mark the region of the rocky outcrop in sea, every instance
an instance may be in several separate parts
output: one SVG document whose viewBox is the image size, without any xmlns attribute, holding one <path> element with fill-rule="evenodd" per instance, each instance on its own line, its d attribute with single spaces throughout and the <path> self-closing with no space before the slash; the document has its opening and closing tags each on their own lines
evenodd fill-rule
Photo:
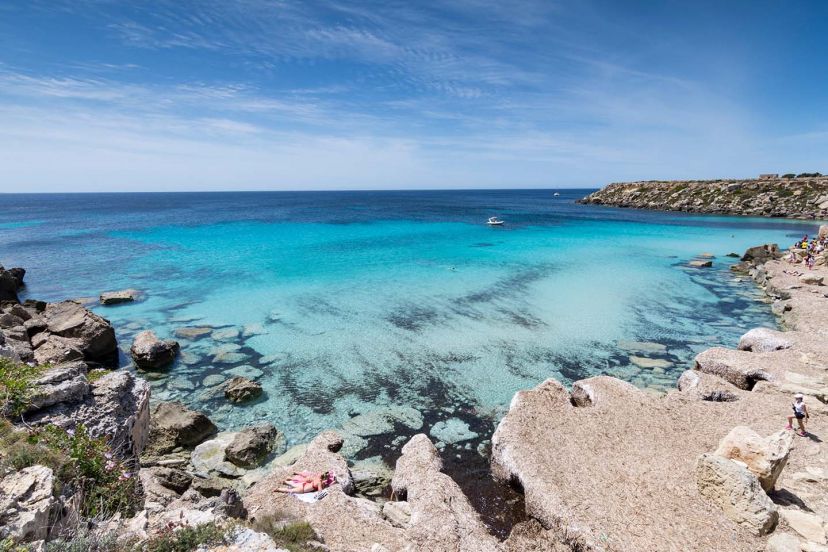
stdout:
<svg viewBox="0 0 828 552">
<path fill-rule="evenodd" d="M 631 208 L 732 215 L 782 217 L 805 219 L 828 219 L 828 176 L 814 177 L 777 177 L 757 179 L 699 180 L 687 181 L 645 181 L 611 184 L 581 199 L 579 203 Z"/>
</svg>

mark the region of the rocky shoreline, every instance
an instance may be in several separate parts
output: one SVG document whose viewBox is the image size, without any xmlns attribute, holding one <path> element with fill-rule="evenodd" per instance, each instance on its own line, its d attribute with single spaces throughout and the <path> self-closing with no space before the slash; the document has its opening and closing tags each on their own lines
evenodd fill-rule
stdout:
<svg viewBox="0 0 828 552">
<path fill-rule="evenodd" d="M 701 352 L 674 390 L 665 394 L 643 390 L 607 375 L 576 381 L 569 391 L 554 379 L 516 395 L 492 437 L 491 470 L 498 480 L 521 491 L 520 499 L 493 490 L 490 501 L 525 508 L 525 516 L 512 516 L 499 533 L 483 520 L 462 487 L 444 472 L 462 470 L 466 460 L 449 467 L 429 437 L 419 433 L 422 414 L 400 412 L 352 418 L 345 432 L 368 440 L 373 422 L 411 430 L 393 471 L 381 461 L 347 461 L 342 432 L 325 431 L 309 443 L 288 448 L 279 429 L 265 423 L 221 433 L 206 413 L 196 412 L 177 402 L 150 403 L 150 384 L 125 370 L 109 370 L 117 344 L 110 324 L 77 302 L 18 302 L 25 271 L 0 269 L 0 357 L 41 366 L 20 417 L 6 413 L 24 432 L 29 427 L 87 428 L 93 437 L 105 437 L 118 458 L 135 469 L 141 497 L 133 515 L 85 522 L 92 532 L 137 546 L 172 532 L 209 524 L 234 528 L 231 539 L 201 550 L 280 550 L 285 529 L 308 525 L 312 536 L 291 545 L 293 550 L 373 551 L 418 550 L 520 551 L 525 550 L 717 550 L 726 542 L 728 550 L 825 550 L 828 501 L 828 456 L 818 436 L 825 435 L 828 394 L 827 296 L 818 277 L 828 275 L 824 262 L 804 279 L 789 274 L 777 247 L 751 249 L 736 268 L 754 279 L 768 294 L 787 332 L 757 329 L 745 333 L 737 349 L 714 348 Z M 65 520 L 72 516 L 73 496 L 53 491 L 51 469 L 36 465 L 0 474 L 0 537 L 26 543 L 66 537 Z M 274 491 L 291 472 L 332 472 L 337 479 L 323 500 L 307 503 Z M 178 343 L 160 340 L 149 329 L 135 337 L 131 356 L 154 369 L 170 362 L 178 352 Z M 800 438 L 781 430 L 793 392 L 804 393 L 812 410 L 811 438 Z M 239 381 L 226 388 L 228 402 L 255 398 L 255 387 Z M 115 294 L 115 302 L 129 301 L 126 294 Z"/>
<path fill-rule="evenodd" d="M 579 203 L 629 208 L 745 216 L 781 217 L 812 220 L 817 219 L 828 219 L 828 177 L 824 176 L 778 177 L 754 179 L 699 180 L 687 181 L 643 181 L 611 184 L 581 199 Z"/>
</svg>

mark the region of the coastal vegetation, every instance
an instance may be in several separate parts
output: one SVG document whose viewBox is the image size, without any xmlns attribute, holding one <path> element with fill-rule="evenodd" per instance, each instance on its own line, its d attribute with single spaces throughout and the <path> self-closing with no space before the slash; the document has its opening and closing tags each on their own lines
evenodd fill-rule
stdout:
<svg viewBox="0 0 828 552">
<path fill-rule="evenodd" d="M 755 179 L 744 179 L 677 181 L 645 181 L 611 184 L 581 199 L 581 203 L 619 207 L 734 215 L 780 217 L 807 219 L 828 219 L 828 178 L 817 172 L 796 174 L 790 173 L 782 176 L 770 175 Z"/>
</svg>

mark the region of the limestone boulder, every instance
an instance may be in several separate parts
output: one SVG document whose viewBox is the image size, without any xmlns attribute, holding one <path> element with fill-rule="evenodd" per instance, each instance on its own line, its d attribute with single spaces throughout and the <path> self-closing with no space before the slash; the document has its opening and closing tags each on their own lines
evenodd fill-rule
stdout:
<svg viewBox="0 0 828 552">
<path fill-rule="evenodd" d="M 153 370 L 163 368 L 169 365 L 174 361 L 179 349 L 179 343 L 173 340 L 160 340 L 154 332 L 149 329 L 140 333 L 136 336 L 130 349 L 131 355 L 135 363 L 139 368 Z"/>
<path fill-rule="evenodd" d="M 284 438 L 272 424 L 264 424 L 263 425 L 247 428 L 236 433 L 233 439 L 225 450 L 225 458 L 237 466 L 248 469 L 259 466 L 275 448 L 278 440 L 284 443 Z"/>
<path fill-rule="evenodd" d="M 742 256 L 740 261 L 749 262 L 756 264 L 760 264 L 769 260 L 781 258 L 782 254 L 777 244 L 764 244 L 764 245 L 752 247 L 746 250 Z"/>
<path fill-rule="evenodd" d="M 87 366 L 83 361 L 75 361 L 54 366 L 45 372 L 33 382 L 34 388 L 30 397 L 26 412 L 30 412 L 43 409 L 59 403 L 76 403 L 81 401 L 90 393 L 90 386 L 86 378 Z"/>
<path fill-rule="evenodd" d="M 216 475 L 231 477 L 239 477 L 245 473 L 243 469 L 226 460 L 226 449 L 233 441 L 237 434 L 234 432 L 222 432 L 196 446 L 191 455 L 191 462 L 196 473 L 205 478 Z"/>
<path fill-rule="evenodd" d="M 46 334 L 44 331 L 44 338 L 37 341 L 38 345 L 33 354 L 35 362 L 40 365 L 49 364 L 55 364 L 69 362 L 84 359 L 84 354 L 75 340 L 61 337 L 56 335 Z"/>
<path fill-rule="evenodd" d="M 766 438 L 762 437 L 750 428 L 743 426 L 736 426 L 720 442 L 714 454 L 721 457 L 742 462 L 758 479 L 763 489 L 767 492 L 771 491 L 788 460 L 793 443 L 793 432 L 782 430 Z"/>
<path fill-rule="evenodd" d="M 232 378 L 225 384 L 224 393 L 226 398 L 235 403 L 240 403 L 249 401 L 259 397 L 262 393 L 262 387 L 260 384 L 242 376 L 237 376 Z"/>
<path fill-rule="evenodd" d="M 713 266 L 713 262 L 708 259 L 698 259 L 696 260 L 692 260 L 688 262 L 688 267 L 699 268 L 708 268 Z"/>
<path fill-rule="evenodd" d="M 740 339 L 738 345 L 739 350 L 755 352 L 768 352 L 785 349 L 789 349 L 792 345 L 791 341 L 785 337 L 785 333 L 766 328 L 754 328 L 745 333 Z"/>
<path fill-rule="evenodd" d="M 693 396 L 701 400 L 717 402 L 731 402 L 739 399 L 739 394 L 741 390 L 733 385 L 729 382 L 717 376 L 710 374 L 693 370 L 685 370 L 677 381 L 677 387 L 683 393 L 689 396 Z"/>
<path fill-rule="evenodd" d="M 0 539 L 10 538 L 15 541 L 34 541 L 47 538 L 49 529 L 50 513 L 56 503 L 52 495 L 54 482 L 53 471 L 49 468 L 39 464 L 6 474 L 0 482 Z"/>
<path fill-rule="evenodd" d="M 113 305 L 137 301 L 141 294 L 138 290 L 132 289 L 126 289 L 117 291 L 104 292 L 100 294 L 99 300 L 102 305 Z"/>
<path fill-rule="evenodd" d="M 706 350 L 696 356 L 694 360 L 694 369 L 699 372 L 703 372 L 717 376 L 729 382 L 740 389 L 750 390 L 759 381 L 774 379 L 770 374 L 757 367 L 757 360 L 746 352 L 733 350 L 720 347 L 715 347 Z"/>
<path fill-rule="evenodd" d="M 40 425 L 51 424 L 66 428 L 71 428 L 82 423 L 93 437 L 106 437 L 115 453 L 124 458 L 134 457 L 142 452 L 147 442 L 149 431 L 149 412 L 150 388 L 147 382 L 126 371 L 113 371 L 88 384 L 89 392 L 78 401 L 68 401 L 60 402 L 27 415 L 27 421 Z"/>
<path fill-rule="evenodd" d="M 176 447 L 192 448 L 217 432 L 217 426 L 203 413 L 190 409 L 180 402 L 160 402 L 153 406 L 150 416 L 150 439 L 153 451 L 164 454 L 171 451 Z"/>
<path fill-rule="evenodd" d="M 708 500 L 718 506 L 728 518 L 757 535 L 766 535 L 776 527 L 779 516 L 777 508 L 762 488 L 757 478 L 743 465 L 714 454 L 702 454 L 698 459 L 696 467 L 696 481 L 699 493 Z"/>
<path fill-rule="evenodd" d="M 56 303 L 50 303 L 45 306 L 42 316 L 47 325 L 48 333 L 72 340 L 74 347 L 81 351 L 87 360 L 110 364 L 117 360 L 117 346 L 114 330 L 109 321 L 95 314 L 78 303 L 73 301 L 65 301 Z"/>
</svg>

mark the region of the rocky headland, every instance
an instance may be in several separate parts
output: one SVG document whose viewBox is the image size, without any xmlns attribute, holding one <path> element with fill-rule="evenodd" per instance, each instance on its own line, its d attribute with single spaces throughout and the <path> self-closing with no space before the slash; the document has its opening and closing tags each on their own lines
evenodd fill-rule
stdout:
<svg viewBox="0 0 828 552">
<path fill-rule="evenodd" d="M 516 395 L 492 437 L 491 466 L 493 476 L 523 493 L 526 515 L 505 537 L 489 528 L 457 482 L 445 473 L 445 459 L 430 437 L 422 433 L 409 437 L 392 469 L 381 462 L 353 461 L 347 453 L 348 440 L 373 434 L 376 424 L 411 428 L 414 433 L 424 425 L 421 413 L 408 409 L 356 416 L 338 431 L 325 431 L 309 443 L 288 447 L 279 429 L 267 423 L 225 432 L 205 414 L 177 402 L 150 402 L 150 384 L 126 369 L 113 369 L 112 355 L 118 348 L 110 323 L 77 302 L 18 302 L 25 271 L 0 269 L 0 370 L 4 417 L 0 432 L 0 541 L 40 547 L 45 542 L 94 543 L 97 550 L 166 550 L 188 538 L 203 551 L 529 551 L 726 550 L 828 551 L 828 456 L 821 437 L 828 434 L 828 289 L 820 284 L 828 274 L 825 257 L 803 276 L 793 272 L 776 245 L 749 249 L 734 269 L 763 287 L 785 331 L 750 329 L 733 349 L 717 347 L 701 352 L 669 393 L 640 389 L 613 377 L 601 376 L 575 382 L 569 390 L 553 379 Z M 137 366 L 164 367 L 178 355 L 178 343 L 160 339 L 147 327 L 128 349 Z M 287 477 L 302 471 L 333 474 L 335 481 L 321 500 L 306 502 L 276 491 Z M 129 500 L 106 502 L 86 471 L 66 479 L 73 457 L 56 463 L 55 442 L 70 450 L 85 444 L 106 493 Z M 803 393 L 811 412 L 806 438 L 783 429 L 794 393 Z M 228 403 L 251 400 L 260 390 L 252 380 L 235 378 L 224 389 Z M 41 446 L 42 457 L 19 455 L 20 448 Z M 16 375 L 25 379 L 25 389 L 10 379 Z"/>
<path fill-rule="evenodd" d="M 630 208 L 731 215 L 781 217 L 804 219 L 828 219 L 828 176 L 798 176 L 787 176 L 753 179 L 700 180 L 686 181 L 645 181 L 611 184 L 581 199 L 580 203 Z"/>
</svg>

